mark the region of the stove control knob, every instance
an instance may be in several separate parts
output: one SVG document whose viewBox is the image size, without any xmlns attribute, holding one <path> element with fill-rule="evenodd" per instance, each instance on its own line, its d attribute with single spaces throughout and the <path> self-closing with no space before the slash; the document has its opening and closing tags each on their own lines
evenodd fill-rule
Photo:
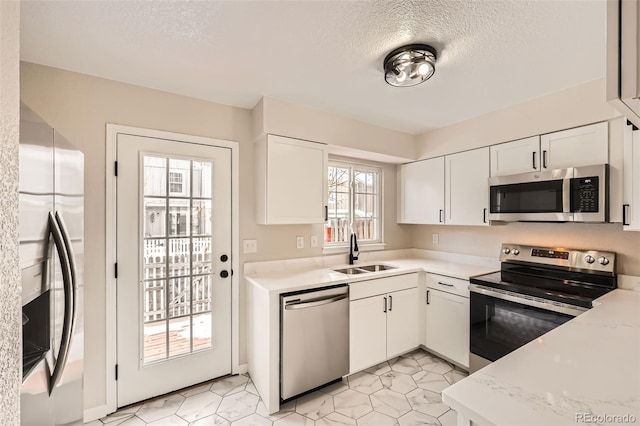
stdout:
<svg viewBox="0 0 640 426">
<path fill-rule="evenodd" d="M 589 255 L 588 255 L 586 256 L 585 256 L 584 260 L 589 264 L 590 264 L 594 263 L 595 259 L 593 256 Z"/>
<path fill-rule="evenodd" d="M 512 251 L 512 254 L 516 256 L 520 253 L 519 250 L 514 248 Z"/>
<path fill-rule="evenodd" d="M 602 265 L 605 266 L 609 264 L 609 262 L 608 258 L 602 256 L 598 258 L 598 262 Z"/>
<path fill-rule="evenodd" d="M 508 248 L 504 248 L 503 251 L 504 254 L 507 255 L 509 254 L 511 250 Z"/>
</svg>

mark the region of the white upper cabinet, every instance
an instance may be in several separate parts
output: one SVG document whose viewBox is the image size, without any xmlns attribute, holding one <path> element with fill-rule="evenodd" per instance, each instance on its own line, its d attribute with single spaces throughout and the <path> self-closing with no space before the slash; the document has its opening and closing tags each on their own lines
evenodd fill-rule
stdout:
<svg viewBox="0 0 640 426">
<path fill-rule="evenodd" d="M 445 206 L 446 217 L 445 223 L 456 225 L 488 225 L 488 181 L 490 169 L 489 164 L 489 147 L 486 147 L 445 156 L 446 165 L 445 190 L 446 201 Z"/>
<path fill-rule="evenodd" d="M 490 146 L 490 154 L 491 176 L 503 176 L 536 171 L 540 171 L 541 162 L 540 151 L 540 136 L 531 137 L 510 142 Z"/>
<path fill-rule="evenodd" d="M 608 101 L 628 119 L 640 128 L 640 3 L 636 0 L 608 0 L 607 5 L 607 51 L 606 96 Z"/>
<path fill-rule="evenodd" d="M 415 224 L 436 224 L 444 222 L 444 203 L 445 199 L 444 190 L 444 184 L 445 174 L 444 170 L 445 160 L 443 156 L 430 159 L 419 161 L 398 166 L 398 186 L 399 190 L 398 209 L 398 223 Z"/>
<path fill-rule="evenodd" d="M 542 169 L 552 170 L 565 168 L 599 164 L 606 164 L 609 162 L 608 147 L 608 122 L 603 122 L 542 135 L 540 140 L 542 159 Z"/>
<path fill-rule="evenodd" d="M 268 134 L 265 141 L 257 142 L 255 147 L 256 183 L 256 223 L 261 224 L 302 224 L 323 223 L 325 219 L 326 187 L 327 181 L 327 153 L 324 144 Z"/>
<path fill-rule="evenodd" d="M 631 126 L 627 126 L 625 130 L 624 144 L 623 189 L 623 229 L 631 231 L 640 231 L 640 130 L 632 131 Z"/>
</svg>

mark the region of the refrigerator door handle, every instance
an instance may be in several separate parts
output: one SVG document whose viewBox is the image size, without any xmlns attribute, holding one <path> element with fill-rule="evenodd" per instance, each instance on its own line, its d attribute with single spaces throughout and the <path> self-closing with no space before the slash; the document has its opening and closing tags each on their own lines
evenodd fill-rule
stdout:
<svg viewBox="0 0 640 426">
<path fill-rule="evenodd" d="M 66 250 L 70 268 L 71 287 L 73 296 L 73 305 L 72 303 L 73 310 L 71 330 L 75 329 L 77 302 L 77 293 L 78 289 L 77 280 L 77 270 L 74 253 L 68 231 L 64 219 L 60 213 L 56 211 L 55 217 L 60 229 Z"/>
<path fill-rule="evenodd" d="M 64 312 L 64 320 L 62 332 L 60 348 L 49 383 L 49 394 L 51 394 L 60 379 L 65 366 L 70 346 L 70 342 L 72 333 L 74 310 L 74 292 L 69 257 L 67 252 L 63 235 L 57 221 L 51 213 L 49 213 L 49 223 L 54 242 L 58 252 L 63 280 L 65 305 Z"/>
</svg>

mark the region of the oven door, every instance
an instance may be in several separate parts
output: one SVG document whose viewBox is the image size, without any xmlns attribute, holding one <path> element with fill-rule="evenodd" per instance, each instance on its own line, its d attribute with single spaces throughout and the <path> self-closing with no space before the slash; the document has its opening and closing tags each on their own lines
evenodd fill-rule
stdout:
<svg viewBox="0 0 640 426">
<path fill-rule="evenodd" d="M 573 175 L 573 168 L 555 170 L 489 178 L 490 205 L 489 214 L 489 220 L 508 221 L 557 221 L 561 222 L 574 220 L 570 208 L 570 182 Z"/>
<path fill-rule="evenodd" d="M 481 367 L 502 357 L 539 337 L 587 310 L 586 308 L 562 304 L 473 284 L 469 285 L 470 293 L 470 357 L 476 361 L 469 366 L 472 372 Z"/>
</svg>

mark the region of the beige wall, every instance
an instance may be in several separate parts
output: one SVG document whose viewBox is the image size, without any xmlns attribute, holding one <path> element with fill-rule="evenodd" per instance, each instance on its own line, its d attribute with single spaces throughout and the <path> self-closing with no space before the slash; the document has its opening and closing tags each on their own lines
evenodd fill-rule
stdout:
<svg viewBox="0 0 640 426">
<path fill-rule="evenodd" d="M 21 63 L 22 100 L 85 153 L 85 190 L 86 194 L 85 225 L 85 246 L 87 269 L 93 271 L 92 277 L 85 277 L 86 335 L 85 362 L 85 408 L 90 409 L 105 404 L 105 374 L 114 367 L 106 366 L 105 307 L 105 150 L 105 123 L 112 123 L 231 140 L 240 141 L 240 239 L 258 239 L 258 254 L 240 255 L 240 264 L 249 261 L 314 256 L 321 256 L 321 247 L 310 249 L 310 236 L 315 233 L 322 242 L 323 225 L 269 226 L 256 225 L 254 215 L 254 193 L 252 125 L 260 121 L 247 110 L 218 104 L 28 63 Z M 409 232 L 396 224 L 395 209 L 396 180 L 395 166 L 383 165 L 385 176 L 385 210 L 384 225 L 387 230 L 387 248 L 407 248 L 411 242 Z M 380 128 L 353 121 L 350 130 L 348 121 L 341 119 L 341 134 L 348 135 L 351 142 L 368 138 Z M 246 362 L 244 298 L 243 286 L 241 281 L 240 330 L 240 363 Z M 312 122 L 319 112 L 311 111 L 307 117 L 302 109 L 296 113 L 299 122 Z M 384 150 L 387 144 L 386 138 L 369 141 L 372 149 Z M 305 236 L 305 248 L 297 250 L 295 242 L 297 235 Z M 323 134 L 315 133 L 305 138 L 327 143 Z M 334 144 L 342 143 L 344 139 L 331 139 Z"/>
<path fill-rule="evenodd" d="M 0 424 L 11 425 L 19 424 L 20 418 L 21 350 L 21 292 L 18 247 L 18 164 L 19 112 L 20 2 L 0 1 L 0 177 L 0 236 L 0 303 Z"/>
<path fill-rule="evenodd" d="M 622 274 L 640 276 L 640 232 L 622 231 L 622 224 L 520 223 L 516 222 L 486 227 L 435 225 L 437 226 L 407 225 L 413 235 L 414 247 L 418 248 L 498 258 L 501 242 L 529 245 L 537 245 L 545 247 L 558 247 L 612 251 L 617 252 L 617 272 Z M 432 233 L 439 233 L 439 244 L 432 244 Z"/>
</svg>

